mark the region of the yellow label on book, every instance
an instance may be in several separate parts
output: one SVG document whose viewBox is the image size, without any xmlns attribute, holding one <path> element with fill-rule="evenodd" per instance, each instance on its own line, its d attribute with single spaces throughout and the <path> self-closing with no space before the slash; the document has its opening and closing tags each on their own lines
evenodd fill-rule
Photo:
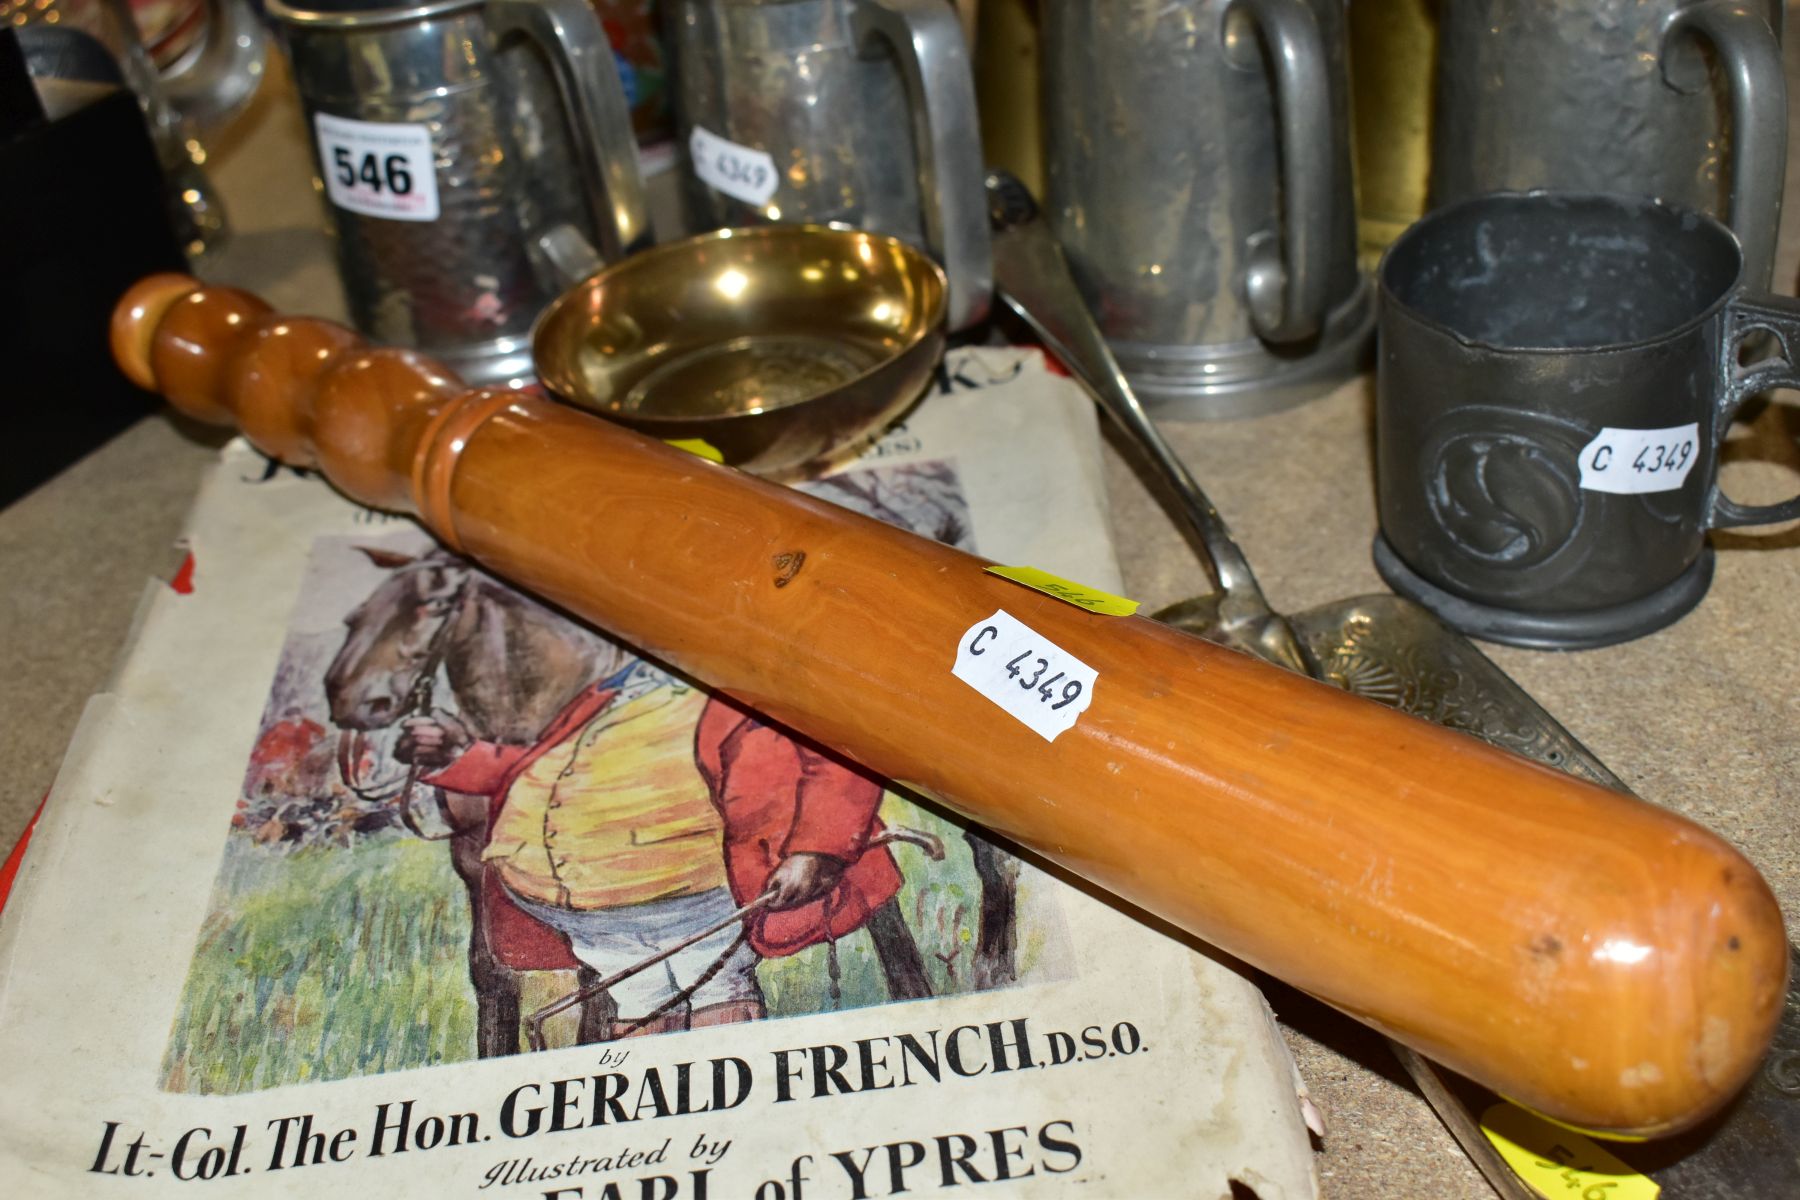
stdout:
<svg viewBox="0 0 1800 1200">
<path fill-rule="evenodd" d="M 1005 578 L 1064 601 L 1103 615 L 1125 616 L 1134 615 L 1139 606 L 1138 602 L 1070 581 L 1033 567 L 995 566 L 985 568 L 987 572 Z"/>
<path fill-rule="evenodd" d="M 723 453 L 703 439 L 692 438 L 690 439 L 668 439 L 666 444 L 704 459 L 719 463 L 724 463 Z"/>
<path fill-rule="evenodd" d="M 1482 1132 L 1519 1177 L 1546 1200 L 1654 1200 L 1660 1194 L 1660 1185 L 1632 1168 L 1588 1138 L 1536 1116 L 1512 1104 L 1501 1101 L 1485 1111 L 1481 1119 Z"/>
</svg>

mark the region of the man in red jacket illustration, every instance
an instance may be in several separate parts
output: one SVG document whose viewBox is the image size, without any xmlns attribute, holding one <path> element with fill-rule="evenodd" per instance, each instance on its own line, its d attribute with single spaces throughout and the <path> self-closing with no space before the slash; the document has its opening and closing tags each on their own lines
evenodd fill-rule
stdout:
<svg viewBox="0 0 1800 1200">
<path fill-rule="evenodd" d="M 728 917 L 738 907 L 768 893 L 770 902 L 738 928 L 732 925 L 615 986 L 618 1034 L 694 1027 L 760 1018 L 766 1011 L 754 972 L 758 957 L 787 955 L 858 930 L 879 911 L 891 928 L 901 876 L 888 850 L 869 843 L 881 832 L 879 781 L 642 660 L 629 659 L 622 669 L 580 693 L 528 747 L 479 741 L 450 713 L 407 721 L 397 754 L 424 767 L 442 767 L 426 781 L 451 790 L 490 797 L 490 834 L 482 859 L 500 886 L 489 893 L 566 936 L 573 955 L 604 978 Z"/>
</svg>

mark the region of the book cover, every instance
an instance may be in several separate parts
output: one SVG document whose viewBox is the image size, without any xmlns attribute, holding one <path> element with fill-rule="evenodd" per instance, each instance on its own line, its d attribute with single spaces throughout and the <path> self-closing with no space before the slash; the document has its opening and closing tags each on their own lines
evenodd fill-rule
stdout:
<svg viewBox="0 0 1800 1200">
<path fill-rule="evenodd" d="M 1144 925 L 942 813 L 438 548 L 410 522 L 365 510 L 234 442 L 204 489 L 191 523 L 192 591 L 151 590 L 132 649 L 84 719 L 0 922 L 0 1060 L 10 1064 L 0 1124 L 0 1176 L 32 1195 L 427 1195 L 818 1200 L 932 1193 L 978 1186 L 1004 1196 L 1220 1196 L 1237 1184 L 1268 1200 L 1317 1194 L 1292 1068 L 1258 992 L 1230 967 Z M 956 351 L 929 399 L 857 461 L 801 486 L 815 495 L 969 550 L 1116 592 L 1091 409 L 1029 350 Z"/>
</svg>

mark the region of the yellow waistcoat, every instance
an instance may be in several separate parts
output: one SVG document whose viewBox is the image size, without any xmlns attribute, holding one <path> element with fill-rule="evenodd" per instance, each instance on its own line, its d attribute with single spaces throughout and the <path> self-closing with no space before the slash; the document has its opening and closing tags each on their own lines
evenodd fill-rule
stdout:
<svg viewBox="0 0 1800 1200">
<path fill-rule="evenodd" d="M 571 737 L 537 758 L 508 790 L 483 858 L 498 863 L 504 883 L 517 894 L 546 904 L 578 910 L 612 908 L 726 886 L 720 819 L 695 762 L 693 734 L 707 697 L 698 690 L 676 682 L 609 705 Z"/>
</svg>

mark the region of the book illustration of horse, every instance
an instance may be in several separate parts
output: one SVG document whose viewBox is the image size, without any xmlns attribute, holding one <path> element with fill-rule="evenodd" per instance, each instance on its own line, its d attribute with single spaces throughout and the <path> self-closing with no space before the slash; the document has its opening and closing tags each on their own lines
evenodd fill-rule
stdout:
<svg viewBox="0 0 1800 1200">
<path fill-rule="evenodd" d="M 388 575 L 346 618 L 346 636 L 325 676 L 331 718 L 347 737 L 339 761 L 352 787 L 366 792 L 367 753 L 358 737 L 428 711 L 432 682 L 442 670 L 462 721 L 482 740 L 528 745 L 573 698 L 619 662 L 620 650 L 587 629 L 502 585 L 443 550 L 416 556 L 368 547 L 357 548 Z M 477 1003 L 477 1053 L 484 1057 L 518 1052 L 520 1032 L 519 970 L 578 969 L 566 946 L 549 942 L 547 930 L 512 905 L 481 860 L 489 832 L 489 799 L 414 787 L 410 774 L 394 802 L 416 807 L 426 794 L 443 797 L 439 824 L 447 830 L 451 863 L 467 894 L 472 924 L 467 964 Z M 867 926 L 889 993 L 893 999 L 923 998 L 932 994 L 915 938 L 892 900 L 878 908 Z M 612 1026 L 611 1007 L 601 995 L 583 1006 L 578 1040 L 603 1040 Z M 985 894 L 994 878 L 1010 893 L 1000 903 L 1011 925 L 1011 874 L 977 858 L 985 917 L 991 906 Z M 990 986 L 1010 980 L 1010 962 L 998 972 L 977 962 L 976 975 Z M 1013 938 L 1010 928 L 994 940 L 984 922 L 979 943 L 999 942 L 1010 954 Z M 407 825 L 422 834 L 425 825 L 409 808 Z M 592 973 L 580 966 L 577 974 L 583 987 L 593 984 Z M 993 858 L 1011 858 L 971 837 Z"/>
<path fill-rule="evenodd" d="M 413 713 L 415 704 L 443 668 L 462 718 L 482 736 L 494 741 L 529 744 L 541 728 L 595 677 L 603 657 L 598 637 L 497 583 L 443 551 L 414 556 L 368 547 L 357 547 L 389 576 L 345 618 L 346 636 L 323 682 L 333 724 L 352 735 L 388 728 Z M 477 1002 L 477 1054 L 488 1058 L 518 1051 L 519 983 L 490 943 L 481 852 L 488 836 L 487 800 L 479 797 L 442 793 L 452 867 L 466 890 L 470 913 L 469 977 Z M 338 755 L 353 790 L 368 790 L 360 774 L 364 756 L 359 748 Z M 603 1028 L 604 1016 L 584 1010 L 581 1035 L 586 1040 Z M 399 804 L 412 804 L 412 796 L 396 795 Z"/>
</svg>

